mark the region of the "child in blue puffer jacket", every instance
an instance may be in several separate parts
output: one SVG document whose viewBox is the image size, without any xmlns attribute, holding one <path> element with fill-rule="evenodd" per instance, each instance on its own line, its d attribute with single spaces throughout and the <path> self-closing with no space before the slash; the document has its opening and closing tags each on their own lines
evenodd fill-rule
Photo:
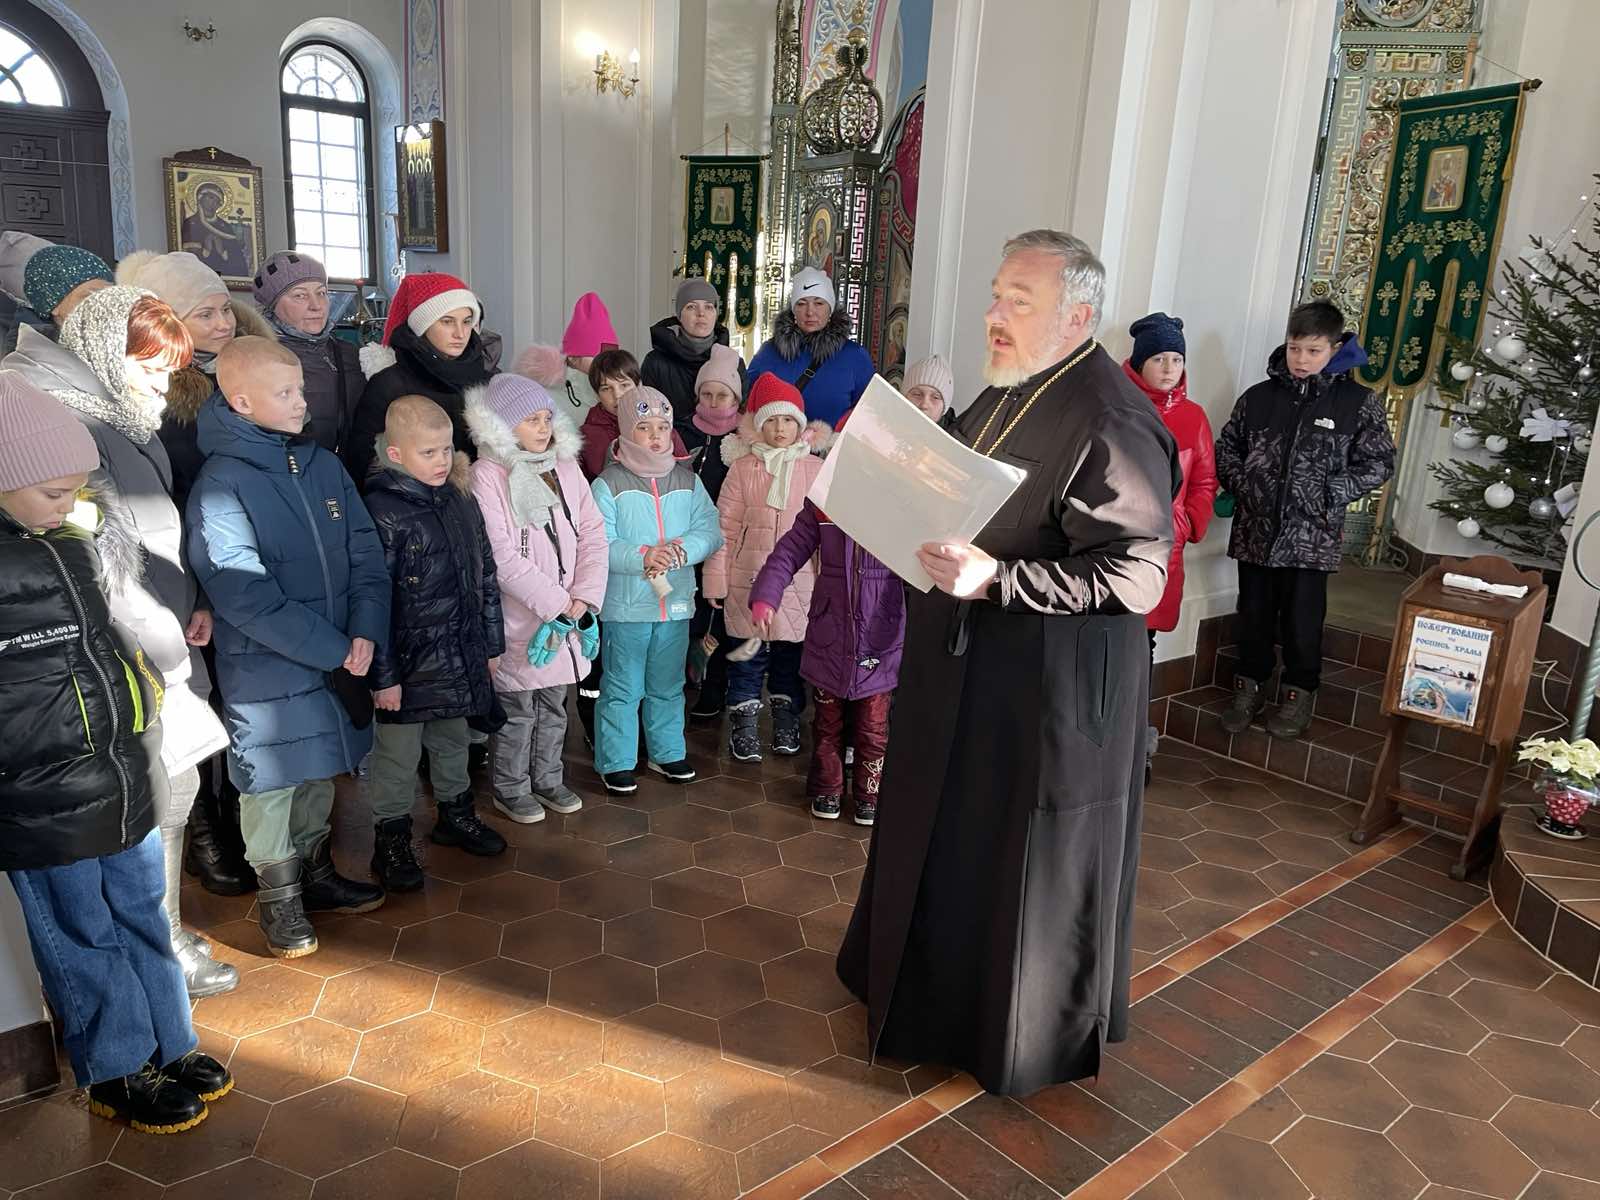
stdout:
<svg viewBox="0 0 1600 1200">
<path fill-rule="evenodd" d="M 694 568 L 723 544 L 718 512 L 696 474 L 672 454 L 673 409 L 667 397 L 652 387 L 638 387 L 617 406 L 620 435 L 611 452 L 611 462 L 591 486 L 609 542 L 609 574 L 602 612 L 602 655 L 605 667 L 596 713 L 596 767 L 610 793 L 626 796 L 636 791 L 637 733 L 641 703 L 650 767 L 674 782 L 690 782 L 696 773 L 686 760 L 683 689 L 690 621 L 695 605 Z"/>
</svg>

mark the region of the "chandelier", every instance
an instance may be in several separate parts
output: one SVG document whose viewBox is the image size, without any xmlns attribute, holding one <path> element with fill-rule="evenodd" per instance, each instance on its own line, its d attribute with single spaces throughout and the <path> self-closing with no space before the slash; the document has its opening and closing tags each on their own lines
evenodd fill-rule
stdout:
<svg viewBox="0 0 1600 1200">
<path fill-rule="evenodd" d="M 801 105 L 801 125 L 808 148 L 815 156 L 870 150 L 876 142 L 882 122 L 883 101 L 865 71 L 869 50 L 865 31 L 858 25 L 836 53 L 840 71 L 818 87 Z"/>
</svg>

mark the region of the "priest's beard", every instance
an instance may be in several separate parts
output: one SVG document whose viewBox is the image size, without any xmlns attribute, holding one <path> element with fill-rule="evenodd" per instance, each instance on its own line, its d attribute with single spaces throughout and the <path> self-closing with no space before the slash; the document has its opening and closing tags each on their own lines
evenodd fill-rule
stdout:
<svg viewBox="0 0 1600 1200">
<path fill-rule="evenodd" d="M 1072 348 L 1068 342 L 1064 341 L 1042 348 L 1037 355 L 1024 355 L 1013 342 L 1014 361 L 1010 364 L 998 365 L 994 362 L 992 354 L 986 354 L 983 371 L 984 379 L 990 386 L 1004 388 L 1017 387 L 1068 355 Z"/>
</svg>

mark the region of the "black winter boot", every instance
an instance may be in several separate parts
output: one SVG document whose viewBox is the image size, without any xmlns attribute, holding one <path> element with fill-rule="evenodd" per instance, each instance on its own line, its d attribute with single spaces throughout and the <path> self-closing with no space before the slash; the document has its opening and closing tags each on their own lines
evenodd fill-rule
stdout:
<svg viewBox="0 0 1600 1200">
<path fill-rule="evenodd" d="M 472 855 L 488 857 L 505 853 L 507 842 L 500 834 L 483 824 L 476 814 L 473 795 L 468 792 L 450 801 L 438 801 L 437 806 L 437 820 L 430 839 L 440 845 L 459 847 Z"/>
<path fill-rule="evenodd" d="M 383 888 L 366 882 L 351 880 L 338 874 L 331 856 L 330 836 L 324 835 L 314 846 L 302 863 L 303 906 L 307 912 L 330 912 L 353 914 L 369 912 L 381 906 L 385 897 Z"/>
<path fill-rule="evenodd" d="M 91 1085 L 88 1089 L 88 1106 L 94 1114 L 109 1119 L 126 1121 L 139 1133 L 170 1134 L 192 1129 L 208 1117 L 207 1105 L 195 1093 L 147 1064 L 136 1074 Z"/>
<path fill-rule="evenodd" d="M 1267 730 L 1272 737 L 1287 740 L 1298 738 L 1306 732 L 1313 718 L 1315 709 L 1316 691 L 1292 687 L 1286 687 L 1279 709 L 1267 720 Z"/>
<path fill-rule="evenodd" d="M 1231 734 L 1239 734 L 1247 729 L 1265 707 L 1266 699 L 1261 690 L 1261 684 L 1240 674 L 1234 681 L 1234 693 L 1229 707 L 1223 711 L 1220 720 L 1224 729 Z"/>
<path fill-rule="evenodd" d="M 376 827 L 371 869 L 380 884 L 388 892 L 411 892 L 420 890 L 424 883 L 424 874 L 417 860 L 412 840 L 412 818 L 408 815 L 380 821 Z"/>
<path fill-rule="evenodd" d="M 301 863 L 298 857 L 257 866 L 256 872 L 260 886 L 257 896 L 259 915 L 258 919 L 272 954 L 283 958 L 296 958 L 314 953 L 318 947 L 314 929 L 306 916 L 302 900 Z"/>
<path fill-rule="evenodd" d="M 207 891 L 217 895 L 234 896 L 253 890 L 256 885 L 254 874 L 244 857 L 242 837 L 239 831 L 237 794 L 219 796 L 215 786 L 208 781 L 196 797 L 188 818 L 188 843 L 183 864 L 187 873 L 196 877 Z M 202 764 L 201 769 L 203 774 L 211 764 Z"/>
<path fill-rule="evenodd" d="M 760 706 L 759 701 L 746 701 L 729 710 L 730 724 L 729 735 L 730 755 L 739 762 L 761 762 L 762 756 L 758 726 Z"/>
<path fill-rule="evenodd" d="M 233 1089 L 234 1081 L 228 1070 L 214 1058 L 196 1049 L 161 1069 L 161 1073 L 197 1095 L 201 1100 L 209 1103 L 223 1097 Z"/>
<path fill-rule="evenodd" d="M 800 717 L 791 700 L 785 696 L 772 697 L 771 705 L 773 717 L 773 751 L 779 755 L 790 756 L 799 754 L 801 745 Z"/>
</svg>

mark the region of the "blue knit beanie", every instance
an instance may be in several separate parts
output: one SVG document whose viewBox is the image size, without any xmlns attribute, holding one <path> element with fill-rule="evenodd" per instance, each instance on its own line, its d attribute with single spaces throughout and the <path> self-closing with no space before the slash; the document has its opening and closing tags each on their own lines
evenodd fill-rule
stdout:
<svg viewBox="0 0 1600 1200">
<path fill-rule="evenodd" d="M 1172 351 L 1186 357 L 1186 346 L 1181 319 L 1169 316 L 1162 312 L 1155 312 L 1134 322 L 1129 329 L 1135 340 L 1129 362 L 1135 371 L 1139 371 L 1151 356 Z"/>
<path fill-rule="evenodd" d="M 29 307 L 41 317 L 51 318 L 53 311 L 74 288 L 91 279 L 101 279 L 109 283 L 113 281 L 112 270 L 106 262 L 91 252 L 76 246 L 56 244 L 41 249 L 28 260 L 24 274 L 24 289 Z"/>
</svg>

